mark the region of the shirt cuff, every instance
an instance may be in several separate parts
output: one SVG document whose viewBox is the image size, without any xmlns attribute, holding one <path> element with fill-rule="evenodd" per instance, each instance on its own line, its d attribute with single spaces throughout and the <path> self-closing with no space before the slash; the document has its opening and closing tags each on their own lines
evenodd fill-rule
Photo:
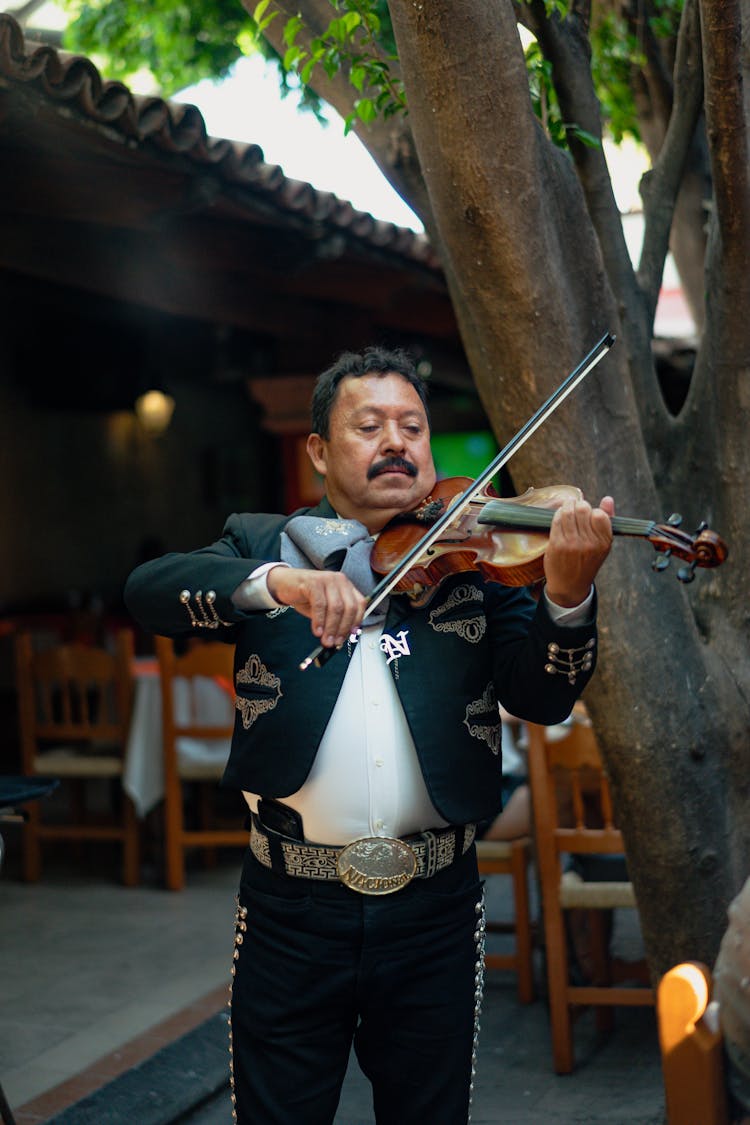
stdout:
<svg viewBox="0 0 750 1125">
<path fill-rule="evenodd" d="M 586 599 L 576 607 L 561 607 L 552 601 L 543 589 L 543 595 L 551 620 L 557 625 L 570 627 L 583 625 L 591 623 L 591 607 L 594 595 L 594 590 L 592 586 Z"/>
<path fill-rule="evenodd" d="M 241 610 L 248 611 L 279 608 L 283 603 L 278 602 L 271 594 L 267 585 L 267 574 L 273 568 L 280 565 L 285 566 L 289 564 L 278 562 L 269 562 L 257 567 L 232 593 L 231 600 L 235 607 Z"/>
</svg>

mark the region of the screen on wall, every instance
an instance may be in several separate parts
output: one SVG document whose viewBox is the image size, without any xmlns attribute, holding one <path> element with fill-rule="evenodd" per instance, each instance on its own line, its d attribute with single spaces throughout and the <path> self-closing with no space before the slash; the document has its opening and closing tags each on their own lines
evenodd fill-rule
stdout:
<svg viewBox="0 0 750 1125">
<path fill-rule="evenodd" d="M 499 448 L 491 431 L 466 431 L 432 435 L 431 442 L 438 479 L 461 476 L 476 479 L 497 454 Z"/>
</svg>

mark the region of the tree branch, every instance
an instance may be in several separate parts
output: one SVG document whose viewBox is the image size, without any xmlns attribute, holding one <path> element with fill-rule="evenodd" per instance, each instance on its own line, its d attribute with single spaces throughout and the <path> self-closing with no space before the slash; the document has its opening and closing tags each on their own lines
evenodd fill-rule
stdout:
<svg viewBox="0 0 750 1125">
<path fill-rule="evenodd" d="M 486 411 L 500 439 L 518 428 L 559 379 L 606 330 L 620 334 L 618 312 L 578 178 L 569 157 L 551 143 L 534 115 L 523 51 L 511 0 L 488 4 L 483 0 L 390 0 L 390 7 L 419 154 L 445 250 L 443 261 L 466 352 Z M 641 486 L 650 479 L 641 444 L 625 350 L 621 344 L 599 372 L 546 428 L 543 440 L 514 459 L 514 481 L 544 479 L 568 469 L 597 492 L 601 474 L 610 482 L 602 491 L 620 486 L 614 446 L 622 439 L 634 453 L 628 464 L 630 486 Z M 571 447 L 569 434 L 578 422 L 586 433 L 594 416 L 608 419 L 594 441 Z"/>
<path fill-rule="evenodd" d="M 746 111 L 743 78 L 745 72 L 742 41 L 743 5 L 740 0 L 701 0 L 701 14 L 706 122 L 713 177 L 715 211 L 725 272 L 724 285 L 733 291 L 731 303 L 724 297 L 722 312 L 739 329 L 747 320 L 747 263 L 750 250 L 750 194 Z"/>
<path fill-rule="evenodd" d="M 658 385 L 651 353 L 653 311 L 649 313 L 634 272 L 603 149 L 601 115 L 590 71 L 590 49 L 587 34 L 588 8 L 574 8 L 566 20 L 547 16 L 543 0 L 532 0 L 530 6 L 536 35 L 546 58 L 552 63 L 554 83 L 564 120 L 573 123 L 597 139 L 598 146 L 585 145 L 569 130 L 569 145 L 586 200 L 587 208 L 600 245 L 607 275 L 618 300 L 621 322 L 628 350 L 628 361 L 647 449 L 660 448 L 657 439 L 665 424 L 666 412 Z"/>
<path fill-rule="evenodd" d="M 434 206 L 447 214 L 459 210 L 466 227 L 466 238 L 482 243 L 482 221 L 493 221 L 493 233 L 502 234 L 521 278 L 530 248 L 517 244 L 518 214 L 528 216 L 524 227 L 533 225 L 532 215 L 537 216 L 539 235 L 549 226 L 549 216 L 539 184 L 544 181 L 548 160 L 558 158 L 539 130 L 531 105 L 523 55 L 511 4 L 470 4 L 471 12 L 458 16 L 452 0 L 434 0 L 429 5 L 395 0 L 390 5 L 412 115 L 419 140 L 419 154 Z M 512 177 L 515 191 L 498 206 L 497 188 Z"/>
<path fill-rule="evenodd" d="M 565 21 L 547 15 L 543 0 L 533 0 L 529 6 L 533 21 L 533 29 L 545 56 L 552 63 L 554 84 L 565 123 L 577 126 L 595 138 L 599 144 L 595 147 L 581 143 L 569 127 L 569 145 L 601 248 L 608 276 L 621 306 L 638 306 L 639 296 L 603 149 L 601 115 L 590 72 L 590 49 L 586 31 L 589 19 L 588 7 L 574 10 Z"/>
<path fill-rule="evenodd" d="M 24 26 L 27 20 L 31 18 L 38 10 L 44 6 L 47 0 L 27 0 L 16 8 L 7 8 L 6 13 L 16 19 L 18 23 Z"/>
<path fill-rule="evenodd" d="M 385 120 L 380 116 L 368 125 L 356 120 L 352 130 L 363 142 L 388 182 L 418 215 L 428 231 L 434 227 L 431 209 L 407 115 L 397 114 Z M 329 0 L 279 0 L 273 5 L 282 15 L 270 23 L 263 34 L 279 54 L 283 55 L 286 49 L 283 33 L 285 22 L 294 15 L 302 15 L 303 27 L 296 41 L 302 46 L 309 47 L 310 41 L 324 31 L 335 14 Z M 351 114 L 358 92 L 349 81 L 347 73 L 339 72 L 329 78 L 321 66 L 316 66 L 310 80 L 310 87 L 343 117 Z M 381 56 L 395 74 L 400 74 L 398 62 Z M 255 6 L 255 0 L 242 0 L 244 8 L 252 14 Z"/>
<path fill-rule="evenodd" d="M 675 67 L 668 65 L 660 46 L 661 41 L 657 41 L 650 24 L 654 11 L 651 2 L 645 5 L 638 0 L 630 0 L 622 6 L 622 16 L 640 44 L 646 64 L 637 70 L 632 85 L 637 108 L 640 108 L 639 123 L 647 112 L 652 124 L 652 131 L 655 135 L 650 143 L 657 152 L 663 141 L 672 108 L 673 89 L 671 75 Z"/>
<path fill-rule="evenodd" d="M 742 4 L 737 0 L 702 0 L 701 9 L 706 118 L 713 169 L 715 201 L 726 253 L 740 254 L 747 263 L 747 233 L 750 228 L 750 202 L 747 134 L 743 96 L 742 19 Z"/>
<path fill-rule="evenodd" d="M 640 191 L 644 204 L 645 232 L 638 272 L 638 279 L 645 297 L 649 319 L 653 322 L 663 275 L 676 199 L 682 182 L 690 148 L 703 103 L 703 87 L 700 44 L 701 40 L 697 0 L 686 0 L 680 24 L 675 65 L 672 109 L 664 141 L 651 170 L 642 177 Z"/>
</svg>

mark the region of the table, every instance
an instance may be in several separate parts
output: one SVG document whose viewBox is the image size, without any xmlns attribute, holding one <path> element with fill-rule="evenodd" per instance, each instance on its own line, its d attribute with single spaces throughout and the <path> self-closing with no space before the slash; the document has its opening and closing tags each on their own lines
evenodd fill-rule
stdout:
<svg viewBox="0 0 750 1125">
<path fill-rule="evenodd" d="M 157 805 L 164 795 L 161 689 L 158 662 L 152 658 L 136 658 L 133 664 L 135 686 L 133 710 L 125 757 L 123 787 L 133 802 L 138 818 L 143 818 Z M 234 702 L 226 687 L 210 677 L 196 677 L 191 682 L 177 678 L 174 683 L 174 704 L 176 720 L 185 722 L 192 713 L 208 726 L 232 726 L 234 719 Z M 223 766 L 228 758 L 231 739 L 199 739 L 183 737 L 177 739 L 178 758 L 182 761 L 210 762 Z"/>
</svg>

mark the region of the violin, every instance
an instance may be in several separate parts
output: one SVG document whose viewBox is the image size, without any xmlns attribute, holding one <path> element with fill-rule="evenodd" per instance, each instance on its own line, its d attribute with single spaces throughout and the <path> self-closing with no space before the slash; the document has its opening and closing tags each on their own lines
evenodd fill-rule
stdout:
<svg viewBox="0 0 750 1125">
<path fill-rule="evenodd" d="M 450 522 L 449 509 L 472 485 L 471 479 L 458 477 L 442 480 L 417 509 L 394 518 L 376 539 L 369 564 L 377 574 L 388 575 L 421 540 L 427 528 L 442 517 L 448 519 L 442 532 L 397 582 L 392 592 L 407 594 L 417 606 L 425 604 L 441 581 L 452 574 L 478 570 L 488 579 L 509 586 L 531 586 L 544 577 L 544 556 L 555 510 L 567 497 L 582 498 L 580 488 L 563 484 L 529 489 L 520 496 L 501 499 L 489 484 L 460 509 L 455 520 Z M 714 568 L 724 562 L 729 552 L 722 538 L 702 524 L 693 536 L 678 528 L 682 517 L 673 514 L 666 523 L 616 516 L 611 519 L 614 535 L 642 538 L 652 543 L 658 554 L 652 565 L 655 570 L 664 570 L 672 555 L 687 562 L 676 575 L 683 583 L 693 581 L 696 567 Z"/>
<path fill-rule="evenodd" d="M 386 570 L 367 600 L 367 612 L 371 613 L 391 592 L 403 586 L 417 598 L 430 595 L 432 590 L 422 579 L 437 575 L 449 565 L 431 552 L 444 533 L 453 537 L 453 560 L 463 560 L 463 569 L 480 569 L 492 561 L 474 550 L 479 538 L 479 524 L 494 525 L 494 531 L 484 532 L 491 541 L 504 529 L 508 530 L 508 507 L 514 515 L 522 508 L 524 519 L 541 522 L 515 528 L 529 540 L 537 534 L 538 557 L 506 565 L 506 576 L 515 572 L 516 585 L 534 584 L 543 574 L 543 556 L 547 538 L 542 529 L 550 528 L 554 512 L 547 508 L 521 502 L 529 495 L 503 502 L 491 492 L 491 480 L 605 356 L 616 341 L 612 334 L 606 333 L 530 417 L 497 455 L 460 496 L 446 497 L 436 495 L 417 509 L 420 514 L 411 521 L 421 531 L 410 548 L 402 542 L 395 550 L 388 548 L 387 527 L 377 540 L 381 553 L 388 549 L 397 562 L 390 571 Z M 652 540 L 660 553 L 654 563 L 655 570 L 665 569 L 672 552 L 689 563 L 677 573 L 682 582 L 692 581 L 696 566 L 717 566 L 728 556 L 726 545 L 702 524 L 694 537 L 675 532 L 681 517 L 674 516 L 664 525 L 618 518 L 612 522 L 616 534 L 635 534 Z M 322 667 L 337 650 L 318 645 L 298 666 L 303 671 L 312 665 Z M 474 515 L 474 527 L 462 525 L 463 513 L 472 510 Z M 455 482 L 464 478 L 450 478 Z M 504 505 L 502 512 L 496 505 Z"/>
</svg>

